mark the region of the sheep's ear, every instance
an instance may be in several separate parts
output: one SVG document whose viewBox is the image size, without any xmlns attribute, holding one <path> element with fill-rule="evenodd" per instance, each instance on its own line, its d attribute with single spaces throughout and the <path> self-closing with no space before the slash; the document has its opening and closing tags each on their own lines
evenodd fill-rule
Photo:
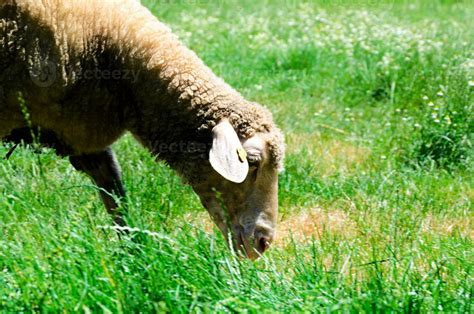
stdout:
<svg viewBox="0 0 474 314">
<path fill-rule="evenodd" d="M 212 147 L 210 151 L 209 158 L 212 168 L 226 179 L 232 182 L 239 183 L 243 182 L 247 176 L 249 169 L 249 167 L 245 151 L 241 144 L 237 134 L 230 123 L 226 120 L 223 120 L 212 129 L 213 139 Z"/>
</svg>

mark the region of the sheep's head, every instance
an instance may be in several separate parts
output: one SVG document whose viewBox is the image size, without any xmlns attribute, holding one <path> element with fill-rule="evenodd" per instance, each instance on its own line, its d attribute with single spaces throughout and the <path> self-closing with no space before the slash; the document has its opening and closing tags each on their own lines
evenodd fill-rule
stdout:
<svg viewBox="0 0 474 314">
<path fill-rule="evenodd" d="M 258 258 L 270 245 L 274 239 L 278 208 L 278 173 L 281 167 L 283 151 L 283 141 L 279 130 L 267 133 L 258 133 L 244 141 L 240 139 L 229 122 L 226 119 L 213 128 L 213 141 L 209 156 L 208 173 L 202 181 L 193 184 L 194 189 L 213 219 L 228 241 L 232 243 L 235 250 L 252 259 Z"/>
</svg>

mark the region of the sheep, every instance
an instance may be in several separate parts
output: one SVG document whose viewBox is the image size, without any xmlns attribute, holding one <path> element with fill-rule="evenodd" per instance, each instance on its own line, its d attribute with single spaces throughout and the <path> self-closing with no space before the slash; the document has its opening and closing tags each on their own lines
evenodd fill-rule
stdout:
<svg viewBox="0 0 474 314">
<path fill-rule="evenodd" d="M 106 208 L 118 226 L 125 226 L 126 206 L 120 206 L 112 195 L 122 199 L 125 195 L 119 165 L 110 146 L 127 131 L 152 154 L 173 168 L 196 193 L 218 227 L 235 250 L 252 259 L 259 257 L 268 248 L 275 236 L 278 206 L 278 174 L 282 170 L 285 144 L 282 134 L 273 121 L 271 113 L 261 105 L 248 101 L 218 77 L 162 23 L 136 0 L 47 0 L 3 0 L 0 9 L 0 139 L 16 143 L 37 141 L 46 146 L 54 148 L 59 155 L 68 157 L 74 168 L 88 175 L 100 189 L 100 194 Z"/>
</svg>

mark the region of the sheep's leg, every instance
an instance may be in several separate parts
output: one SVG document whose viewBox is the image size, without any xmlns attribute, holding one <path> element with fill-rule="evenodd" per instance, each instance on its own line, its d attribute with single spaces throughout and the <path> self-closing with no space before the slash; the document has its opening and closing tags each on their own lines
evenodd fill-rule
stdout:
<svg viewBox="0 0 474 314">
<path fill-rule="evenodd" d="M 100 189 L 100 195 L 109 214 L 113 216 L 115 224 L 119 226 L 125 226 L 126 224 L 123 215 L 126 210 L 126 206 L 122 205 L 120 208 L 113 196 L 123 199 L 125 196 L 125 191 L 121 179 L 120 167 L 111 148 L 108 148 L 104 151 L 99 153 L 70 156 L 70 161 L 74 168 L 89 175 L 95 183 Z"/>
</svg>

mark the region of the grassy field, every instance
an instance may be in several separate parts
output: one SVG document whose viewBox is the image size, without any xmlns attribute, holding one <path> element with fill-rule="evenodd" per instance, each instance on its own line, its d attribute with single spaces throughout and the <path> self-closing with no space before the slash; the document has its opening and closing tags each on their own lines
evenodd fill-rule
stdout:
<svg viewBox="0 0 474 314">
<path fill-rule="evenodd" d="M 128 135 L 115 145 L 129 194 L 130 220 L 140 230 L 132 234 L 141 238 L 140 244 L 127 240 L 120 241 L 108 227 L 111 223 L 89 179 L 75 172 L 66 159 L 57 158 L 51 150 L 39 155 L 26 148 L 18 149 L 8 161 L 0 161 L 0 312 L 93 312 L 120 313 L 143 312 L 387 312 L 473 312 L 474 283 L 473 276 L 474 123 L 474 4 L 470 1 L 435 0 L 431 1 L 257 0 L 161 1 L 145 0 L 145 4 L 166 23 L 222 77 L 249 98 L 269 106 L 286 136 L 288 151 L 285 170 L 280 177 L 280 211 L 279 236 L 269 253 L 256 262 L 244 261 L 232 255 L 191 189 L 163 164 L 158 164 Z M 0 146 L 0 157 L 9 150 Z"/>
</svg>

